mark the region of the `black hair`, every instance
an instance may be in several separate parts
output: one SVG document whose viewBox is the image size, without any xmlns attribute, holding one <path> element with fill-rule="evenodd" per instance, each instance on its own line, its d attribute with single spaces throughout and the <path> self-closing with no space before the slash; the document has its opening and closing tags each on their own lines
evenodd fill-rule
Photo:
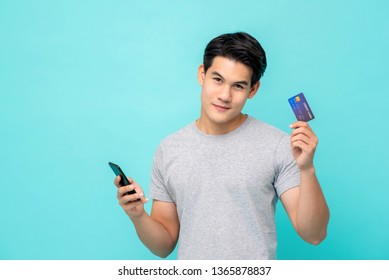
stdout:
<svg viewBox="0 0 389 280">
<path fill-rule="evenodd" d="M 257 40 L 249 34 L 242 32 L 235 33 L 229 33 L 221 35 L 211 40 L 206 47 L 204 52 L 203 63 L 205 72 L 212 66 L 213 60 L 216 56 L 221 56 L 244 64 L 252 69 L 251 86 L 255 84 L 264 74 L 267 64 L 265 51 Z"/>
</svg>

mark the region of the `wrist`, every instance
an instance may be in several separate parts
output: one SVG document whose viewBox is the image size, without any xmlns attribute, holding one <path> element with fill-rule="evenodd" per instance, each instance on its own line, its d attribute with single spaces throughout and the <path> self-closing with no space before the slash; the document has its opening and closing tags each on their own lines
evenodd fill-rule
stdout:
<svg viewBox="0 0 389 280">
<path fill-rule="evenodd" d="M 141 212 L 141 213 L 134 215 L 128 214 L 129 217 L 132 222 L 134 223 L 138 222 L 143 219 L 146 213 L 146 212 L 143 208 Z"/>
<path fill-rule="evenodd" d="M 300 172 L 301 174 L 305 174 L 310 175 L 315 174 L 315 169 L 313 164 L 311 165 L 306 167 L 302 167 L 300 168 Z"/>
</svg>

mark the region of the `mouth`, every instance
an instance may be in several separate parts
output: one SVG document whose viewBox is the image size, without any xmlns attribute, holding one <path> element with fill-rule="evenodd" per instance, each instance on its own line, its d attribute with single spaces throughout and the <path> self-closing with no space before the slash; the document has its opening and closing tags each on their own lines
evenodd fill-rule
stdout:
<svg viewBox="0 0 389 280">
<path fill-rule="evenodd" d="M 211 104 L 219 111 L 226 111 L 230 109 L 230 107 L 222 105 L 215 104 Z"/>
</svg>

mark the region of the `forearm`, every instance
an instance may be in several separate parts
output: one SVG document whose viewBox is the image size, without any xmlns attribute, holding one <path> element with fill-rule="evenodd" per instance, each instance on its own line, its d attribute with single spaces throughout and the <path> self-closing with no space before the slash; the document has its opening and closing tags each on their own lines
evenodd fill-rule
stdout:
<svg viewBox="0 0 389 280">
<path fill-rule="evenodd" d="M 296 221 L 297 230 L 300 236 L 306 241 L 313 244 L 319 244 L 326 237 L 327 231 L 327 227 L 329 220 L 329 210 L 319 183 L 315 173 L 314 167 L 300 171 L 301 176 L 300 189 L 297 212 Z"/>
<path fill-rule="evenodd" d="M 162 224 L 155 220 L 151 217 L 144 211 L 142 215 L 131 219 L 135 227 L 137 233 L 140 239 L 145 246 L 154 254 L 160 257 L 164 258 L 168 256 L 174 249 L 176 242 L 171 236 L 166 228 Z"/>
</svg>

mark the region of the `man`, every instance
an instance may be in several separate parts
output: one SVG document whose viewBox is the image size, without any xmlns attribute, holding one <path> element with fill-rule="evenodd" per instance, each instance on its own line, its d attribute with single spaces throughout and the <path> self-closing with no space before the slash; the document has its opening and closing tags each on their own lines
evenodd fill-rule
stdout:
<svg viewBox="0 0 389 280">
<path fill-rule="evenodd" d="M 313 159 L 318 140 L 309 125 L 304 122 L 295 122 L 290 127 L 294 129 L 290 136 L 280 130 L 242 113 L 246 100 L 254 97 L 260 86 L 260 79 L 266 68 L 265 52 L 255 38 L 243 32 L 220 35 L 212 40 L 205 49 L 203 64 L 198 68 L 198 80 L 201 87 L 201 111 L 199 119 L 163 140 L 156 151 L 152 172 L 150 196 L 153 200 L 151 215 L 147 214 L 143 206 L 147 201 L 140 186 L 130 179 L 132 185 L 120 186 L 118 176 L 114 182 L 118 189 L 118 201 L 132 221 L 140 239 L 153 253 L 161 257 L 166 257 L 173 251 L 179 238 L 178 259 L 276 259 L 276 233 L 274 217 L 276 201 L 280 199 L 297 233 L 306 241 L 317 245 L 325 238 L 329 215 L 329 210 L 315 174 Z M 132 188 L 137 192 L 132 195 L 125 195 Z"/>
</svg>

